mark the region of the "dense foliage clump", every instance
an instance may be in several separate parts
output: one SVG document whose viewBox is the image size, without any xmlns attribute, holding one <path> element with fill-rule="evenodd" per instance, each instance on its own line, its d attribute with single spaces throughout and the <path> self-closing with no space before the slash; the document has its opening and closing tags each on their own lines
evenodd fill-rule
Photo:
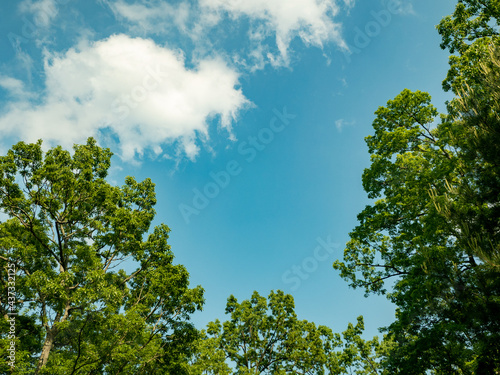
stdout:
<svg viewBox="0 0 500 375">
<path fill-rule="evenodd" d="M 159 225 L 144 239 L 155 215 L 154 206 L 156 202 L 153 183 L 148 179 L 140 183 L 130 176 L 122 187 L 111 186 L 105 179 L 110 163 L 111 152 L 97 146 L 93 138 L 85 145 L 75 146 L 73 155 L 58 146 L 43 154 L 40 142 L 33 144 L 18 143 L 0 161 L 0 209 L 11 218 L 0 224 L 1 289 L 7 291 L 7 262 L 16 266 L 15 304 L 9 305 L 2 294 L 1 315 L 6 317 L 12 306 L 19 313 L 16 324 L 16 367 L 9 366 L 6 353 L 10 339 L 2 337 L 1 373 L 28 374 L 109 374 L 113 373 L 162 374 L 169 371 L 180 374 L 186 372 L 185 358 L 190 355 L 191 345 L 198 333 L 189 322 L 189 315 L 203 306 L 203 291 L 200 287 L 189 289 L 189 275 L 183 266 L 173 264 L 173 254 L 167 242 L 169 227 Z M 136 268 L 128 271 L 120 267 L 128 259 Z M 8 319 L 1 319 L 2 333 L 8 332 Z"/>
</svg>

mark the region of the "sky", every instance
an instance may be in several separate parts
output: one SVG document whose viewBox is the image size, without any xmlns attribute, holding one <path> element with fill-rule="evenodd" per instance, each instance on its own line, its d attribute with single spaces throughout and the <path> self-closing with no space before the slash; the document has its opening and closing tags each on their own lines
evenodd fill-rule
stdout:
<svg viewBox="0 0 500 375">
<path fill-rule="evenodd" d="M 139 180 L 151 178 L 156 185 L 157 200 L 155 225 L 165 223 L 171 228 L 170 241 L 176 262 L 185 265 L 190 274 L 191 284 L 205 287 L 205 309 L 192 317 L 198 329 L 217 318 L 224 320 L 225 302 L 232 293 L 239 300 L 249 299 L 254 289 L 264 296 L 279 289 L 294 296 L 298 317 L 326 325 L 339 332 L 363 314 L 367 338 L 378 334 L 378 328 L 392 323 L 395 309 L 383 296 L 363 297 L 363 291 L 350 289 L 331 264 L 342 257 L 344 246 L 357 223 L 356 216 L 369 203 L 360 178 L 370 160 L 364 138 L 372 133 L 373 112 L 406 88 L 430 92 L 435 106 L 442 111 L 449 95 L 440 88 L 448 67 L 448 54 L 439 48 L 440 38 L 435 28 L 441 18 L 453 12 L 456 1 L 447 0 L 112 0 L 24 0 L 0 3 L 0 151 L 3 155 L 15 142 L 43 139 L 45 149 L 58 144 L 68 149 L 92 136 L 114 152 L 108 181 L 120 185 L 129 174 Z"/>
</svg>

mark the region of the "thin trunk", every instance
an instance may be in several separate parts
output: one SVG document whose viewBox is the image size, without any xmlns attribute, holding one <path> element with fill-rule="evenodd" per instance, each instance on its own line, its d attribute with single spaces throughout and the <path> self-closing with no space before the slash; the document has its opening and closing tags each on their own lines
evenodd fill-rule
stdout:
<svg viewBox="0 0 500 375">
<path fill-rule="evenodd" d="M 54 341 L 59 331 L 58 326 L 57 328 L 58 323 L 63 322 L 68 318 L 70 307 L 69 302 L 67 302 L 64 310 L 63 317 L 58 313 L 51 328 L 47 330 L 46 336 L 43 347 L 42 352 L 39 359 L 35 373 L 35 375 L 39 375 L 41 370 L 45 366 L 48 361 L 49 355 L 54 343 Z"/>
<path fill-rule="evenodd" d="M 43 367 L 45 366 L 48 360 L 51 349 L 52 349 L 55 337 L 57 334 L 57 327 L 52 326 L 54 327 L 53 328 L 47 331 L 46 338 L 43 347 L 41 355 L 39 359 L 35 373 L 35 375 L 38 375 Z"/>
</svg>

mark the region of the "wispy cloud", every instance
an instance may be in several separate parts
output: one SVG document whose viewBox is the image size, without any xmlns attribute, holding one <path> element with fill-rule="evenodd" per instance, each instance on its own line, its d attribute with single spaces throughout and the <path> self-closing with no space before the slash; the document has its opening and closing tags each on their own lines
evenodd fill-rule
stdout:
<svg viewBox="0 0 500 375">
<path fill-rule="evenodd" d="M 130 4 L 123 0 L 107 2 L 109 6 L 117 18 L 127 22 L 138 31 L 154 34 L 163 33 L 174 27 L 181 31 L 187 32 L 187 23 L 191 14 L 191 8 L 189 3 L 183 2 L 176 4 L 171 4 L 162 1 L 150 2 L 137 2 Z"/>
<path fill-rule="evenodd" d="M 382 1 L 386 4 L 383 5 L 391 3 L 390 4 L 392 9 L 396 10 L 395 14 L 396 13 L 402 15 L 414 15 L 415 13 L 415 9 L 414 11 L 412 0 L 384 0 Z"/>
<path fill-rule="evenodd" d="M 346 7 L 349 8 L 353 8 L 355 4 L 355 1 L 357 0 L 343 0 Z"/>
<path fill-rule="evenodd" d="M 58 11 L 56 0 L 23 0 L 19 5 L 19 10 L 23 13 L 33 14 L 33 24 L 37 27 L 48 27 L 57 15 Z"/>
<path fill-rule="evenodd" d="M 244 18 L 250 21 L 246 42 L 239 47 L 244 51 L 229 53 L 237 63 L 251 71 L 263 68 L 268 63 L 278 66 L 288 66 L 290 62 L 290 43 L 295 38 L 299 38 L 304 44 L 321 48 L 328 43 L 332 43 L 343 49 L 347 48 L 341 34 L 341 24 L 333 21 L 339 10 L 335 0 L 200 0 L 196 2 L 181 2 L 174 5 L 158 0 L 148 1 L 142 0 L 131 3 L 124 0 L 109 0 L 107 3 L 117 18 L 129 25 L 131 31 L 156 34 L 169 32 L 175 29 L 193 40 L 198 48 L 209 50 L 220 41 L 210 40 L 211 32 L 223 22 L 230 22 L 239 26 Z M 218 39 L 222 35 L 218 34 L 213 38 Z M 345 0 L 351 5 L 353 0 Z M 225 35 L 229 40 L 232 35 Z"/>
<path fill-rule="evenodd" d="M 21 30 L 12 31 L 6 35 L 15 53 L 19 65 L 23 67 L 26 72 L 27 79 L 31 81 L 32 77 L 32 73 L 35 63 L 32 57 L 23 47 L 24 43 L 34 42 L 37 47 L 42 48 L 46 41 L 51 26 L 59 13 L 57 0 L 24 0 L 18 3 L 17 7 L 22 23 Z"/>
<path fill-rule="evenodd" d="M 24 82 L 20 80 L 11 77 L 0 75 L 0 88 L 7 92 L 7 94 L 13 98 L 17 99 L 24 100 L 31 98 L 33 98 L 33 96 L 30 92 L 26 91 Z"/>
<path fill-rule="evenodd" d="M 328 42 L 332 42 L 344 49 L 346 46 L 341 34 L 341 25 L 333 21 L 334 16 L 338 13 L 338 7 L 333 0 L 256 0 L 252 1 L 238 0 L 200 0 L 201 6 L 212 11 L 225 12 L 232 18 L 236 19 L 247 16 L 253 23 L 253 28 L 250 32 L 254 39 L 264 39 L 270 35 L 274 35 L 277 47 L 280 54 L 280 61 L 268 55 L 275 64 L 289 64 L 288 50 L 292 39 L 298 37 L 307 45 L 321 47 Z"/>
<path fill-rule="evenodd" d="M 226 130 L 231 138 L 231 127 L 239 112 L 249 104 L 238 85 L 239 74 L 220 58 L 202 59 L 194 69 L 187 69 L 182 54 L 155 44 L 152 40 L 116 35 L 96 43 L 82 43 L 77 47 L 60 54 L 47 53 L 44 66 L 45 90 L 41 93 L 30 93 L 22 96 L 23 86 L 17 81 L 3 76 L 0 85 L 17 98 L 7 102 L 0 114 L 0 128 L 4 134 L 17 136 L 27 141 L 33 141 L 39 138 L 68 147 L 75 143 L 84 141 L 88 136 L 95 136 L 101 139 L 117 140 L 122 158 L 131 160 L 149 150 L 158 155 L 164 152 L 165 145 L 177 144 L 176 152 L 194 159 L 199 151 L 199 139 L 207 139 L 209 122 L 217 118 L 220 127 Z"/>
<path fill-rule="evenodd" d="M 335 121 L 335 125 L 338 131 L 341 132 L 342 132 L 345 127 L 354 125 L 355 122 L 353 121 L 347 121 L 344 119 L 338 119 Z"/>
</svg>

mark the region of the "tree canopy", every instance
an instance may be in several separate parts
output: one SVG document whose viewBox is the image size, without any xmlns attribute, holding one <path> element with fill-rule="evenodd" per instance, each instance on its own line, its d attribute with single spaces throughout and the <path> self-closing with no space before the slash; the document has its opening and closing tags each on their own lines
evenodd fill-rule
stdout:
<svg viewBox="0 0 500 375">
<path fill-rule="evenodd" d="M 167 242 L 169 229 L 166 225 L 159 225 L 145 238 L 155 214 L 154 206 L 156 201 L 153 183 L 149 179 L 139 182 L 129 176 L 122 187 L 111 186 L 105 179 L 110 165 L 111 151 L 97 146 L 95 140 L 89 139 L 86 145 L 75 145 L 73 155 L 58 146 L 42 153 L 41 142 L 34 144 L 17 143 L 0 161 L 0 209 L 11 218 L 0 224 L 0 260 L 15 264 L 17 271 L 16 278 L 17 346 L 15 374 L 163 374 L 169 371 L 181 374 L 186 370 L 185 359 L 198 332 L 189 322 L 189 315 L 203 306 L 203 291 L 201 287 L 189 288 L 189 274 L 183 266 L 173 264 L 174 256 Z M 9 305 L 2 294 L 1 314 L 6 317 Z M 0 365 L 2 373 L 7 373 L 9 368 L 2 354 Z M 7 289 L 6 267 L 2 267 L 2 288 Z M 6 332 L 7 321 L 2 319 L 2 331 Z M 124 261 L 133 269 L 120 268 Z"/>
<path fill-rule="evenodd" d="M 209 323 L 198 342 L 198 349 L 192 363 L 192 373 L 198 375 L 214 375 L 305 374 L 373 374 L 379 368 L 378 355 L 383 349 L 376 337 L 368 342 L 361 338 L 364 328 L 363 318 L 359 316 L 356 325 L 350 324 L 342 334 L 334 333 L 328 327 L 304 320 L 299 320 L 294 310 L 294 298 L 278 290 L 270 293 L 267 299 L 254 292 L 249 300 L 244 300 L 240 304 L 234 296 L 229 296 L 226 307 L 226 314 L 230 314 L 230 319 L 222 323 L 218 320 Z"/>
<path fill-rule="evenodd" d="M 430 371 L 437 374 L 491 374 L 500 372 L 500 241 L 499 212 L 500 208 L 499 143 L 500 137 L 498 92 L 500 72 L 498 33 L 499 1 L 459 1 L 453 16 L 444 18 L 437 28 L 443 37 L 442 47 L 458 54 L 450 56 L 450 71 L 442 86 L 458 96 L 448 104 L 448 113 L 439 115 L 426 92 L 404 90 L 395 98 L 375 112 L 374 135 L 366 137 L 372 164 L 363 174 L 363 186 L 374 203 L 366 207 L 358 216 L 359 224 L 350 235 L 343 261 L 334 262 L 334 266 L 352 286 L 364 288 L 366 293 L 385 293 L 397 306 L 396 321 L 386 328 L 387 338 L 395 344 L 384 359 L 384 368 L 392 374 L 421 374 Z M 393 280 L 389 287 L 386 280 Z"/>
</svg>

